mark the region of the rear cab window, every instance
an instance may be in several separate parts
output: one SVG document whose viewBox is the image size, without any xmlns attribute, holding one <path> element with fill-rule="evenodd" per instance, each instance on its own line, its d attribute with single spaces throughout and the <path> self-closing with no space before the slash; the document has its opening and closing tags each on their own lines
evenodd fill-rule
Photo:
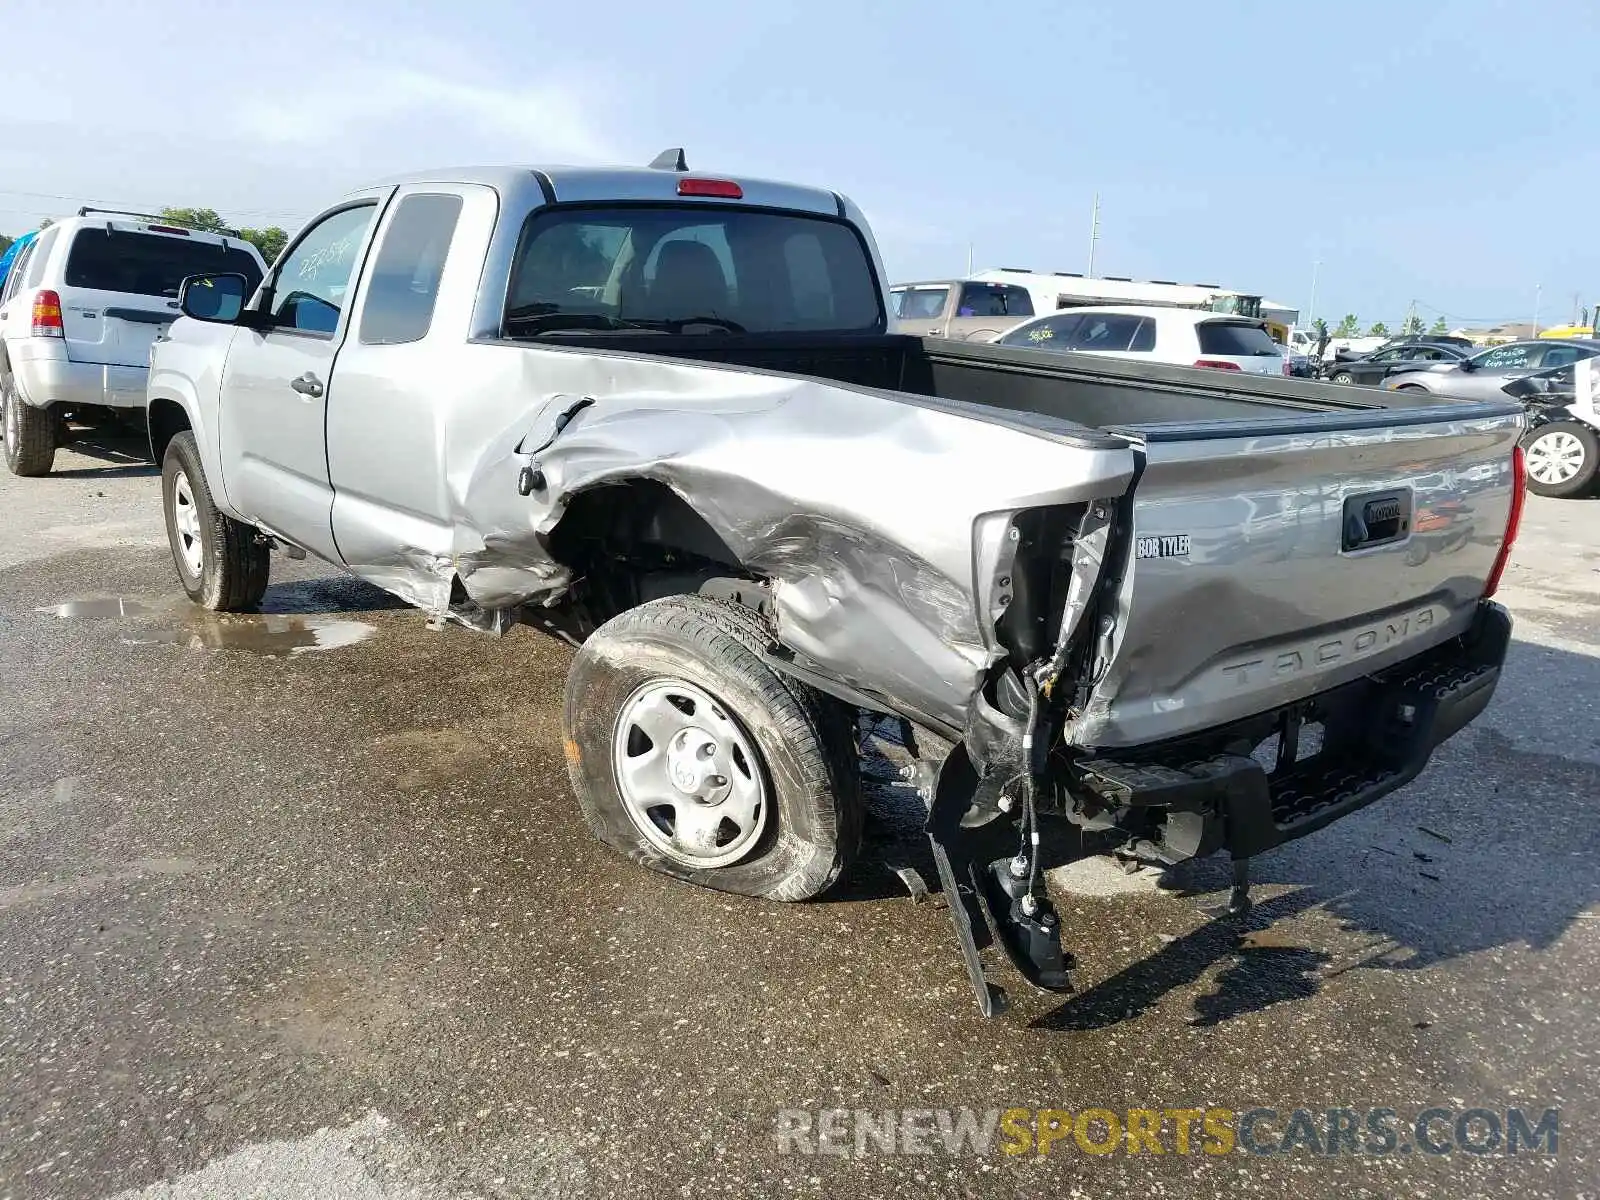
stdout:
<svg viewBox="0 0 1600 1200">
<path fill-rule="evenodd" d="M 960 317 L 994 317 L 998 316 L 1029 317 L 1035 315 L 1030 294 L 1026 289 L 1016 285 L 973 283 L 962 284 L 960 299 L 956 315 Z"/>
<path fill-rule="evenodd" d="M 1262 327 L 1245 322 L 1207 321 L 1198 325 L 1196 330 L 1201 353 L 1209 355 L 1232 356 L 1266 356 L 1281 357 L 1282 351 Z"/>
<path fill-rule="evenodd" d="M 848 223 L 815 215 L 702 204 L 633 204 L 553 207 L 534 212 L 524 226 L 512 270 L 502 328 L 512 338 L 558 332 L 649 330 L 655 333 L 768 334 L 810 332 L 881 334 L 888 328 L 879 284 L 863 239 Z"/>
<path fill-rule="evenodd" d="M 64 269 L 64 284 L 69 287 L 154 297 L 176 298 L 182 280 L 189 275 L 219 273 L 244 274 L 252 291 L 260 282 L 263 273 L 255 258 L 244 249 L 194 237 L 114 229 L 90 225 L 79 230 L 74 237 Z"/>
</svg>

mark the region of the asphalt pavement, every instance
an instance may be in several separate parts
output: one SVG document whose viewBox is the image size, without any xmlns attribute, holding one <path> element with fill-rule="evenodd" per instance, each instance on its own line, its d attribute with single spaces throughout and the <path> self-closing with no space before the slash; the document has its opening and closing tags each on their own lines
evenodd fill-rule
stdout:
<svg viewBox="0 0 1600 1200">
<path fill-rule="evenodd" d="M 1491 711 L 1442 749 L 1420 781 L 1358 815 L 1257 860 L 1257 909 L 1241 923 L 1211 919 L 1227 864 L 1127 875 L 1096 859 L 1052 878 L 1078 968 L 1070 996 L 1012 990 L 1014 1010 L 993 1022 L 977 1015 L 939 897 L 915 904 L 897 874 L 909 797 L 888 783 L 875 787 L 870 853 L 832 900 L 788 907 L 701 891 L 640 870 L 590 838 L 568 789 L 558 725 L 568 650 L 538 632 L 427 631 L 422 615 L 320 564 L 277 560 L 262 616 L 215 617 L 183 601 L 164 540 L 155 472 L 109 445 L 60 454 L 54 477 L 0 482 L 0 1197 L 349 1197 L 359 1200 L 597 1196 L 1600 1196 L 1600 1030 L 1600 501 L 1532 501 L 1503 595 L 1517 616 L 1516 644 Z M 1247 1147 L 1207 1153 L 1061 1138 L 1048 1154 L 870 1139 L 832 1155 L 776 1132 L 872 1119 L 928 1123 L 1010 1109 L 1108 1110 L 1267 1109 Z M 1446 1143 L 1465 1110 L 1559 1112 L 1559 1145 L 1514 1155 L 1474 1134 L 1439 1154 L 1404 1135 L 1393 1153 L 1339 1153 L 1329 1132 L 1288 1146 L 1293 1111 L 1396 1109 L 1403 1134 L 1431 1107 Z"/>
</svg>

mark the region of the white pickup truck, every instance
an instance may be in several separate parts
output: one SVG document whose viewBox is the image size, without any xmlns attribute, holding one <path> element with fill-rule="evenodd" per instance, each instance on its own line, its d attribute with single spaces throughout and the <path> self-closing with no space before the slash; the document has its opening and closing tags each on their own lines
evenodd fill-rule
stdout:
<svg viewBox="0 0 1600 1200">
<path fill-rule="evenodd" d="M 525 621 L 581 642 L 568 679 L 564 750 L 577 800 L 596 835 L 640 864 L 704 886 L 793 901 L 821 893 L 859 849 L 856 713 L 899 718 L 965 965 L 985 1013 L 1003 1005 L 982 953 L 997 943 L 1026 979 L 1046 989 L 1068 986 L 1062 927 L 1042 875 L 1050 819 L 1076 855 L 1107 848 L 1166 864 L 1225 850 L 1235 859 L 1241 908 L 1248 858 L 1373 802 L 1421 772 L 1432 751 L 1489 703 L 1509 640 L 1509 617 L 1494 601 L 1523 498 L 1517 402 L 1477 403 L 890 334 L 883 270 L 870 232 L 852 203 L 829 190 L 692 172 L 672 152 L 647 169 L 501 169 L 414 174 L 347 195 L 308 224 L 258 288 L 229 273 L 187 279 L 178 320 L 153 352 L 148 409 L 174 563 L 186 593 L 210 609 L 247 609 L 263 597 L 271 549 L 318 555 L 445 619 L 496 632 Z"/>
</svg>

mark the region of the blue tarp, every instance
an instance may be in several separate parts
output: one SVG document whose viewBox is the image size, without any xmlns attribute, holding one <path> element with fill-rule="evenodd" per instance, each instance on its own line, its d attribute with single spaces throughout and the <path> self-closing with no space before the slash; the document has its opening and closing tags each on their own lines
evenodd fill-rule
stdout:
<svg viewBox="0 0 1600 1200">
<path fill-rule="evenodd" d="M 22 249 L 37 236 L 37 231 L 29 231 L 19 236 L 0 256 L 0 286 L 3 286 L 12 264 Z"/>
</svg>

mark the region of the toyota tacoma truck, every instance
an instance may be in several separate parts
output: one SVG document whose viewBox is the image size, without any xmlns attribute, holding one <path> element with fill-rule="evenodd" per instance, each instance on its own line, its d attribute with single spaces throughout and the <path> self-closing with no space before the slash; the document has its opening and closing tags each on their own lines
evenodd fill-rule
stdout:
<svg viewBox="0 0 1600 1200">
<path fill-rule="evenodd" d="M 496 634 L 526 622 L 577 644 L 567 683 L 563 749 L 576 799 L 595 836 L 644 866 L 695 884 L 778 900 L 805 900 L 830 888 L 860 849 L 862 819 L 857 737 L 865 713 L 901 732 L 965 969 L 986 1015 L 1007 1003 L 992 974 L 1007 958 L 1031 985 L 1069 989 L 1071 956 L 1042 872 L 1060 860 L 1110 850 L 1158 864 L 1226 852 L 1235 862 L 1234 911 L 1247 907 L 1249 859 L 1370 804 L 1419 774 L 1432 752 L 1490 702 L 1511 629 L 1495 595 L 1521 512 L 1523 410 L 1513 399 L 1468 402 L 891 334 L 881 257 L 859 209 L 835 191 L 692 171 L 678 150 L 641 169 L 457 169 L 411 175 L 347 195 L 308 223 L 260 284 L 226 272 L 187 278 L 179 318 L 152 350 L 148 411 L 173 559 L 183 590 L 209 610 L 248 610 L 262 599 L 272 551 L 323 558 L 449 622 Z M 1422 514 L 1432 550 L 1417 553 Z"/>
</svg>

